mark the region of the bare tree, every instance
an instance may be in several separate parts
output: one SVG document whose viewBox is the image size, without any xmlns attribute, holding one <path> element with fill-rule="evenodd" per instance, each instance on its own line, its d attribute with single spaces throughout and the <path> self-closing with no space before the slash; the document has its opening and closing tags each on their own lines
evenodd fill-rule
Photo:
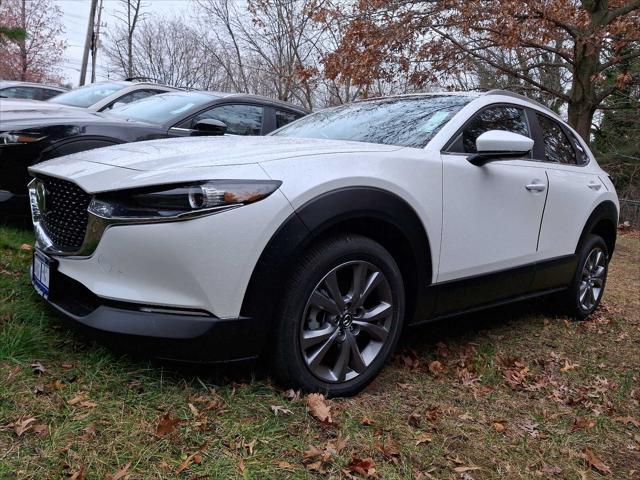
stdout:
<svg viewBox="0 0 640 480">
<path fill-rule="evenodd" d="M 126 61 L 126 77 L 134 77 L 134 34 L 139 23 L 143 16 L 141 10 L 144 6 L 141 0 L 119 0 L 121 4 L 121 10 L 116 12 L 115 15 L 125 26 L 125 35 L 120 41 L 126 41 L 126 56 L 122 59 Z"/>
</svg>

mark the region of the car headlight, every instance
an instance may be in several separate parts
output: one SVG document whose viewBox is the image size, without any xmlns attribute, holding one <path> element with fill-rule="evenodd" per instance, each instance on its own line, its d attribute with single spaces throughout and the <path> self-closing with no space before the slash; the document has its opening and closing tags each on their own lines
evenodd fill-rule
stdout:
<svg viewBox="0 0 640 480">
<path fill-rule="evenodd" d="M 265 198 L 278 189 L 282 182 L 277 181 L 245 180 L 223 180 L 199 182 L 190 184 L 157 186 L 139 189 L 104 193 L 96 195 L 92 200 L 88 209 L 90 213 L 106 219 L 138 219 L 159 220 L 171 218 L 189 218 L 256 202 Z"/>
<path fill-rule="evenodd" d="M 2 132 L 0 135 L 0 145 L 7 144 L 21 144 L 34 143 L 39 141 L 45 138 L 45 136 L 37 132 Z"/>
</svg>

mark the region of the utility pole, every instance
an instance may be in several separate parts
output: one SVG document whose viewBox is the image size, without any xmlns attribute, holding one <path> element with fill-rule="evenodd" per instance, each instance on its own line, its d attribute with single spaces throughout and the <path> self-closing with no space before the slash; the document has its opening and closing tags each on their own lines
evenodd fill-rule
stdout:
<svg viewBox="0 0 640 480">
<path fill-rule="evenodd" d="M 95 28 L 95 33 L 93 37 L 91 52 L 92 67 L 91 74 L 91 83 L 95 82 L 96 78 L 96 61 L 97 53 L 99 45 L 99 39 L 101 23 L 101 14 L 103 7 L 103 0 L 100 0 L 100 5 L 98 9 L 98 13 L 97 20 Z"/>
<path fill-rule="evenodd" d="M 94 34 L 95 17 L 97 6 L 97 0 L 91 0 L 91 4 L 88 23 L 87 32 L 86 36 L 81 69 L 80 75 L 79 86 L 83 86 L 85 82 L 87 70 L 88 58 Z"/>
</svg>

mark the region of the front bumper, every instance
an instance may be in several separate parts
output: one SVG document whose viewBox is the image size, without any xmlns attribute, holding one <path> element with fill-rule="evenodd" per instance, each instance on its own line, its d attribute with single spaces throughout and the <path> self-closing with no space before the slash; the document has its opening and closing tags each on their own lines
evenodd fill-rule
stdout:
<svg viewBox="0 0 640 480">
<path fill-rule="evenodd" d="M 175 310 L 151 306 L 108 301 L 97 297 L 77 282 L 54 270 L 52 276 L 52 283 L 57 286 L 50 293 L 46 301 L 56 312 L 82 326 L 99 333 L 133 336 L 132 344 L 139 353 L 142 349 L 148 354 L 155 356 L 174 359 L 195 361 L 222 362 L 248 359 L 257 357 L 261 352 L 264 344 L 260 335 L 256 335 L 261 326 L 256 319 L 243 317 L 220 319 L 204 312 L 189 310 Z"/>
<path fill-rule="evenodd" d="M 160 356 L 184 359 L 229 360 L 253 357 L 260 353 L 267 337 L 267 324 L 260 318 L 245 318 L 241 313 L 246 290 L 260 256 L 271 237 L 294 209 L 279 190 L 259 202 L 211 215 L 186 221 L 133 225 L 113 225 L 105 230 L 94 252 L 89 256 L 52 255 L 55 265 L 51 278 L 48 302 L 59 312 L 78 323 L 96 330 L 117 334 L 159 339 L 174 352 Z"/>
</svg>

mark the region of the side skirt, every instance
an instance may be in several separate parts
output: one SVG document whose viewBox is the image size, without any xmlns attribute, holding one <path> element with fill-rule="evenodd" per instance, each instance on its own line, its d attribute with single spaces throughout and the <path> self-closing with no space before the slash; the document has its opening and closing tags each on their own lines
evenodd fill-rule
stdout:
<svg viewBox="0 0 640 480">
<path fill-rule="evenodd" d="M 432 285 L 427 288 L 425 294 L 421 300 L 425 303 L 435 300 L 436 306 L 432 314 L 427 317 L 415 318 L 411 325 L 418 324 L 438 319 L 445 318 L 545 295 L 566 289 L 573 279 L 577 266 L 577 255 L 572 254 L 553 259 L 490 273 Z"/>
</svg>

